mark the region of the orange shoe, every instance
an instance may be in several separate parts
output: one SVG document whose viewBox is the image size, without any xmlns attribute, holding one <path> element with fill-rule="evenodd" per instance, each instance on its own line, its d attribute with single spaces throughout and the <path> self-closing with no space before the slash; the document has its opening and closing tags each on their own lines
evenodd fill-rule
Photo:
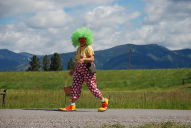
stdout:
<svg viewBox="0 0 191 128">
<path fill-rule="evenodd" d="M 103 112 L 107 110 L 109 101 L 107 98 L 104 98 L 104 102 L 102 102 L 102 107 L 100 108 L 98 108 L 98 112 Z"/>
<path fill-rule="evenodd" d="M 76 105 L 70 105 L 64 108 L 60 108 L 57 110 L 64 111 L 76 111 Z"/>
</svg>

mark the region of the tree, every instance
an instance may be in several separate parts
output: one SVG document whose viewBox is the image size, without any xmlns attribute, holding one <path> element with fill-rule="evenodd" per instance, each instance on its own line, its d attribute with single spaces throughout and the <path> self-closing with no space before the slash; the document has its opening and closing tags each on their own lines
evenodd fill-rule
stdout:
<svg viewBox="0 0 191 128">
<path fill-rule="evenodd" d="M 50 67 L 50 61 L 48 56 L 46 54 L 43 58 L 43 70 L 45 71 L 49 71 Z"/>
<path fill-rule="evenodd" d="M 59 54 L 58 53 L 54 53 L 52 57 L 51 58 L 50 70 L 53 71 L 58 71 L 63 69 L 63 66 L 61 64 L 61 59 Z"/>
<path fill-rule="evenodd" d="M 32 55 L 31 61 L 29 63 L 30 66 L 29 67 L 27 70 L 30 71 L 39 71 L 41 66 L 40 65 L 39 58 L 38 57 L 34 55 L 33 57 Z"/>
<path fill-rule="evenodd" d="M 74 69 L 75 63 L 71 57 L 68 63 L 67 69 L 70 69 L 68 70 L 73 69 Z"/>
</svg>

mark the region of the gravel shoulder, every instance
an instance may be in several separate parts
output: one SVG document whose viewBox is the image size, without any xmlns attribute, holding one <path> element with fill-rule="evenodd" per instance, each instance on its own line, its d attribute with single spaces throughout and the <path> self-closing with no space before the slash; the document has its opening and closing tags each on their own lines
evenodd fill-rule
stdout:
<svg viewBox="0 0 191 128">
<path fill-rule="evenodd" d="M 78 127 L 85 127 L 89 126 L 94 127 L 99 127 L 104 124 L 116 124 L 118 123 L 122 125 L 129 126 L 141 125 L 149 123 L 157 123 L 164 122 L 168 121 L 181 123 L 186 124 L 191 124 L 191 110 L 175 110 L 141 109 L 109 109 L 108 111 L 104 112 L 97 112 L 97 109 L 78 109 L 77 111 L 73 112 L 66 112 L 58 111 L 55 109 L 0 109 L 0 128 L 33 128 L 31 127 L 40 128 L 51 128 L 55 127 L 57 128 Z"/>
</svg>

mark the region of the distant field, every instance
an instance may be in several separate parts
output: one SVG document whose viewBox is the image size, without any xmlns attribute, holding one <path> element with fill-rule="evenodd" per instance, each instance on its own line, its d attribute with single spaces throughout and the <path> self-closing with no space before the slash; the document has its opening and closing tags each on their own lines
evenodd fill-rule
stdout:
<svg viewBox="0 0 191 128">
<path fill-rule="evenodd" d="M 191 109 L 191 80 L 185 81 L 188 82 L 184 85 L 182 85 L 182 79 L 186 78 L 191 76 L 191 69 L 158 69 L 156 70 L 124 70 L 102 71 L 97 71 L 97 78 L 98 88 L 101 90 L 105 97 L 108 97 L 110 101 L 110 108 L 136 108 L 159 109 Z M 0 72 L 0 89 L 8 89 L 7 94 L 7 102 L 5 108 L 55 108 L 62 107 L 70 103 L 68 98 L 65 99 L 65 96 L 63 90 L 63 86 L 71 85 L 72 79 L 68 74 L 68 71 L 62 71 L 60 72 Z M 83 86 L 82 94 L 80 99 L 77 103 L 77 108 L 96 108 L 100 106 L 100 101 L 92 96 L 88 90 L 87 92 L 87 87 Z M 1 105 L 0 108 L 4 108 Z"/>
<path fill-rule="evenodd" d="M 98 87 L 102 90 L 135 90 L 139 89 L 158 88 L 167 88 L 182 84 L 182 79 L 187 77 L 191 77 L 191 70 L 190 68 L 188 69 L 166 69 L 144 70 L 105 70 L 97 71 L 97 83 Z M 68 76 L 68 71 L 61 71 L 59 72 L 0 72 L 0 88 L 11 89 L 61 89 L 66 85 L 71 85 L 72 81 L 72 77 Z M 83 88 L 86 89 L 86 87 Z"/>
</svg>

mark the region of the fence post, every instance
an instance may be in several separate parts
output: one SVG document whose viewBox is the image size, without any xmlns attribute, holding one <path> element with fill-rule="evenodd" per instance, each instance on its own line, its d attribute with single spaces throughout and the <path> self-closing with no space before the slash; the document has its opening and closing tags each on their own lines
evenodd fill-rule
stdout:
<svg viewBox="0 0 191 128">
<path fill-rule="evenodd" d="M 2 95 L 2 107 L 4 107 L 6 103 L 6 93 L 7 89 L 4 89 Z"/>
</svg>

